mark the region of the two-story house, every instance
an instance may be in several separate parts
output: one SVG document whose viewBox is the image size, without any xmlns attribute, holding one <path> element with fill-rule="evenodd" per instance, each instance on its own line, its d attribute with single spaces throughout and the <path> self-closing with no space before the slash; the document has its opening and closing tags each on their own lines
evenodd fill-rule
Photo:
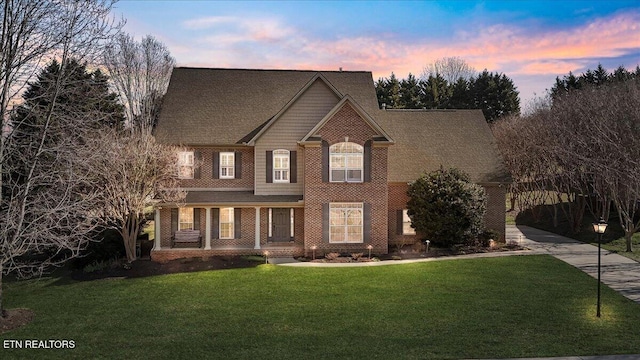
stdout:
<svg viewBox="0 0 640 360">
<path fill-rule="evenodd" d="M 187 196 L 183 204 L 159 204 L 156 208 L 156 238 L 152 259 L 159 261 L 196 256 L 253 254 L 292 255 L 333 252 L 360 252 L 387 253 L 390 245 L 419 241 L 406 214 L 407 186 L 424 172 L 435 170 L 441 166 L 458 168 L 468 173 L 473 181 L 485 187 L 489 197 L 485 226 L 504 234 L 505 185 L 510 181 L 481 110 L 385 110 L 378 106 L 372 74 L 368 72 L 176 68 L 173 72 L 154 135 L 160 142 L 184 146 L 188 150 L 181 153 L 178 169 Z M 182 233 L 199 234 L 201 241 L 179 242 Z"/>
</svg>

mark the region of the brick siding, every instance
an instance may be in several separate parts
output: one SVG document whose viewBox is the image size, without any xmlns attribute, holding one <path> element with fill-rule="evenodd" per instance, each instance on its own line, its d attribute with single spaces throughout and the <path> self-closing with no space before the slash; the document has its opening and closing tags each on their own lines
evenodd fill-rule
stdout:
<svg viewBox="0 0 640 360">
<path fill-rule="evenodd" d="M 181 179 L 181 186 L 187 188 L 241 188 L 246 189 L 253 188 L 254 184 L 254 157 L 253 148 L 227 148 L 221 147 L 217 148 L 211 147 L 198 147 L 190 150 L 200 151 L 202 155 L 202 161 L 195 165 L 200 167 L 200 171 L 201 175 L 199 179 Z M 241 151 L 242 172 L 240 179 L 213 179 L 213 151 L 218 152 L 228 152 Z"/>
<path fill-rule="evenodd" d="M 398 245 L 413 244 L 422 238 L 418 235 L 406 235 L 398 234 L 398 218 L 397 220 L 398 210 L 403 210 L 407 208 L 407 203 L 409 199 L 407 192 L 408 187 L 407 183 L 388 183 L 388 213 L 389 245 Z"/>
<path fill-rule="evenodd" d="M 322 147 L 305 147 L 305 205 L 304 216 L 305 239 L 304 244 L 307 255 L 311 254 L 311 246 L 317 246 L 316 257 L 328 252 L 367 252 L 366 244 L 332 244 L 323 242 L 322 234 L 323 218 L 323 204 L 334 202 L 361 202 L 371 204 L 371 244 L 373 248 L 372 252 L 378 254 L 384 254 L 388 253 L 387 221 L 387 148 L 373 146 L 371 157 L 371 182 L 355 183 L 338 183 L 322 182 Z M 331 144 L 345 141 L 345 137 L 349 137 L 348 141 L 362 145 L 377 134 L 357 113 L 350 105 L 346 104 L 343 108 L 336 113 L 318 132 L 324 140 Z"/>
<path fill-rule="evenodd" d="M 487 194 L 487 209 L 484 220 L 485 226 L 488 229 L 496 231 L 501 234 L 499 241 L 504 241 L 505 237 L 505 229 L 506 221 L 505 217 L 506 207 L 506 186 L 491 185 L 493 186 L 484 186 Z"/>
</svg>

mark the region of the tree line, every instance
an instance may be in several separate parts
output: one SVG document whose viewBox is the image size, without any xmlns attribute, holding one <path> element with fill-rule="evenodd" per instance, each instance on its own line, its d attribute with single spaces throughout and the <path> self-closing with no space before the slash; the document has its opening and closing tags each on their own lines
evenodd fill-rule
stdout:
<svg viewBox="0 0 640 360">
<path fill-rule="evenodd" d="M 375 83 L 376 93 L 380 107 L 392 109 L 481 109 L 486 119 L 490 123 L 501 117 L 509 115 L 516 115 L 520 113 L 520 105 L 519 94 L 512 80 L 503 73 L 496 73 L 485 70 L 477 74 L 463 60 L 455 58 L 443 58 L 427 67 L 419 79 L 410 73 L 406 79 L 398 79 L 393 72 L 388 78 L 380 78 Z"/>
<path fill-rule="evenodd" d="M 139 42 L 121 30 L 124 22 L 115 20 L 111 14 L 115 1 L 107 0 L 76 1 L 72 0 L 3 0 L 0 6 L 2 21 L 0 32 L 0 117 L 2 133 L 0 146 L 0 316 L 7 316 L 3 307 L 2 276 L 14 271 L 20 278 L 38 275 L 48 267 L 60 264 L 79 255 L 100 231 L 109 228 L 116 230 L 123 238 L 128 261 L 135 260 L 136 239 L 144 220 L 144 207 L 155 201 L 180 201 L 185 195 L 179 191 L 176 167 L 178 148 L 157 144 L 151 133 L 175 61 L 163 44 L 148 35 Z"/>
<path fill-rule="evenodd" d="M 507 166 L 511 173 L 514 181 L 510 188 L 511 207 L 531 211 L 534 221 L 538 221 L 544 216 L 550 216 L 555 228 L 561 220 L 569 223 L 571 233 L 580 233 L 585 213 L 589 212 L 596 219 L 611 220 L 612 212 L 624 231 L 627 251 L 632 251 L 631 236 L 640 229 L 640 78 L 638 69 L 632 73 L 621 67 L 610 73 L 599 66 L 595 71 L 590 70 L 577 77 L 570 73 L 562 79 L 558 78 L 547 99 L 539 103 L 537 109 L 528 115 L 506 117 L 493 124 L 492 129 Z M 543 213 L 543 204 L 550 204 L 548 214 Z"/>
<path fill-rule="evenodd" d="M 571 72 L 561 78 L 557 76 L 554 84 L 550 90 L 550 96 L 555 99 L 572 91 L 579 90 L 585 88 L 604 85 L 619 82 L 623 82 L 635 79 L 640 78 L 640 66 L 636 67 L 635 71 L 629 71 L 624 66 L 620 66 L 610 73 L 600 64 L 593 70 L 589 69 L 585 72 L 577 76 Z"/>
</svg>

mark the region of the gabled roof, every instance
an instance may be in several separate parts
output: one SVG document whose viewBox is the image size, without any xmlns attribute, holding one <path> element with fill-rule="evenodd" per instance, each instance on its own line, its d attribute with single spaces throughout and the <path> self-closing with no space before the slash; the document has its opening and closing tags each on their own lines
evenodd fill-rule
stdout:
<svg viewBox="0 0 640 360">
<path fill-rule="evenodd" d="M 436 170 L 441 166 L 459 168 L 468 174 L 475 183 L 510 183 L 511 178 L 504 165 L 490 129 L 481 110 L 380 110 L 374 116 L 380 126 L 386 130 L 395 141 L 395 145 L 388 149 L 388 182 L 410 182 L 419 177 L 422 173 Z"/>
<path fill-rule="evenodd" d="M 377 100 L 371 72 L 355 71 L 319 71 L 274 70 L 224 69 L 189 68 L 180 67 L 174 69 L 163 103 L 155 133 L 157 140 L 166 143 L 189 145 L 239 145 L 252 139 L 270 123 L 306 87 L 318 79 L 324 81 L 341 94 L 349 94 L 368 114 L 378 109 Z"/>
<path fill-rule="evenodd" d="M 347 94 L 325 115 L 323 119 L 319 122 L 302 138 L 300 142 L 303 143 L 309 140 L 310 138 L 315 137 L 316 133 L 325 125 L 327 121 L 333 117 L 345 104 L 349 104 L 371 128 L 378 133 L 379 136 L 378 141 L 385 141 L 390 143 L 394 143 L 392 139 L 376 122 L 359 104 L 355 102 L 351 96 Z"/>
<path fill-rule="evenodd" d="M 251 133 L 255 134 L 249 138 L 248 136 L 249 140 L 245 142 L 249 145 L 254 145 L 256 140 L 266 131 L 268 130 L 270 126 L 278 120 L 282 114 L 286 112 L 296 101 L 303 94 L 317 81 L 322 81 L 328 86 L 330 90 L 338 96 L 339 99 L 343 95 L 327 80 L 325 76 L 318 72 L 308 82 L 303 88 L 299 90 L 297 94 L 273 117 L 263 126 L 260 126 L 259 130 Z"/>
</svg>

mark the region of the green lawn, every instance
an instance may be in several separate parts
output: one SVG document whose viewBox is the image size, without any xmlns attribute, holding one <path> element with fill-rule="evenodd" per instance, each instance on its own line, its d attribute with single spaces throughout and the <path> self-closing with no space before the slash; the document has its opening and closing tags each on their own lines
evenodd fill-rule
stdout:
<svg viewBox="0 0 640 360">
<path fill-rule="evenodd" d="M 406 359 L 487 358 L 638 353 L 640 337 L 635 336 L 640 318 L 640 306 L 603 287 L 603 318 L 595 318 L 595 280 L 575 268 L 549 256 L 513 256 L 470 260 L 456 260 L 392 266 L 348 268 L 296 268 L 262 265 L 255 268 L 180 274 L 128 280 L 105 280 L 77 283 L 53 279 L 5 284 L 7 307 L 27 307 L 35 310 L 36 318 L 30 326 L 2 335 L 0 339 L 73 339 L 77 345 L 74 350 L 0 350 L 0 358 L 121 358 L 300 359 L 401 358 Z"/>
</svg>

